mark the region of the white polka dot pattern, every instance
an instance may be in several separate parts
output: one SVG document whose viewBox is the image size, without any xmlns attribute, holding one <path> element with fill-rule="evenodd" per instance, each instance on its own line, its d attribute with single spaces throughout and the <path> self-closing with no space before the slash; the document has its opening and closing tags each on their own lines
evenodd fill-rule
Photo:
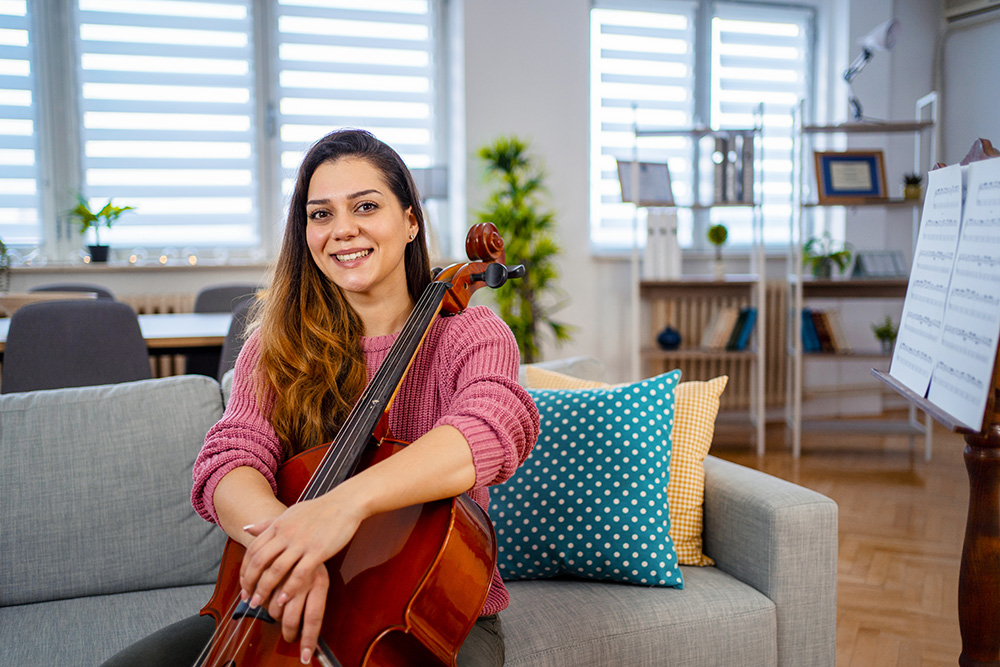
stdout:
<svg viewBox="0 0 1000 667">
<path fill-rule="evenodd" d="M 670 533 L 667 488 L 670 469 L 675 393 L 681 372 L 673 371 L 635 384 L 603 389 L 575 390 L 529 390 L 541 414 L 541 433 L 533 452 L 510 480 L 491 489 L 491 513 L 497 532 L 499 552 L 498 566 L 505 579 L 545 578 L 561 574 L 644 585 L 684 587 Z"/>
</svg>

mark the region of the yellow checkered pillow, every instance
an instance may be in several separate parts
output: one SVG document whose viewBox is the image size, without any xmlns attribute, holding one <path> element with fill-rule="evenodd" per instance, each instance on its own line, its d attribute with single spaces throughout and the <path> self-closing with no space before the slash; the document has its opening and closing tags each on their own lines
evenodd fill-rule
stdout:
<svg viewBox="0 0 1000 667">
<path fill-rule="evenodd" d="M 711 446 L 720 397 L 728 381 L 727 375 L 710 380 L 681 382 L 676 389 L 676 404 L 672 436 L 673 448 L 671 471 L 667 489 L 670 524 L 670 536 L 673 541 L 680 564 L 700 566 L 715 564 L 702 550 L 704 487 L 704 471 L 703 462 Z M 580 379 L 529 365 L 525 367 L 527 387 L 531 389 L 586 389 L 611 387 L 606 383 Z"/>
</svg>

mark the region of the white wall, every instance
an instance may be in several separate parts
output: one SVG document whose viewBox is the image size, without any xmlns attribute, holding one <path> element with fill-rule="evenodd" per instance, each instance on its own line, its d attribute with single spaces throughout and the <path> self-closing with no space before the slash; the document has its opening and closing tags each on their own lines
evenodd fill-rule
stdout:
<svg viewBox="0 0 1000 667">
<path fill-rule="evenodd" d="M 960 161 L 977 138 L 987 138 L 1000 148 L 1000 77 L 997 72 L 997 66 L 1000 61 L 1000 10 L 991 13 L 985 21 L 964 21 L 953 24 L 942 37 L 941 87 L 944 92 L 943 116 L 945 120 L 942 133 L 943 162 L 950 164 Z"/>
</svg>

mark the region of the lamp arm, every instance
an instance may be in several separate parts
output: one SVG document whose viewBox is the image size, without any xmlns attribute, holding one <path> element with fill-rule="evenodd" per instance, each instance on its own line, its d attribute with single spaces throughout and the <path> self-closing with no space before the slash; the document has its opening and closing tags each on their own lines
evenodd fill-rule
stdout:
<svg viewBox="0 0 1000 667">
<path fill-rule="evenodd" d="M 870 49 L 866 47 L 862 51 L 849 66 L 845 71 L 843 76 L 846 82 L 851 83 L 855 77 L 859 74 L 873 57 L 873 53 Z"/>
</svg>

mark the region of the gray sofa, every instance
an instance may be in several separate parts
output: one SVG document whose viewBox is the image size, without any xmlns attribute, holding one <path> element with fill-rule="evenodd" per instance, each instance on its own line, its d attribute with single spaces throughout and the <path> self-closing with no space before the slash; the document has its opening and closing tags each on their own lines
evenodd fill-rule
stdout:
<svg viewBox="0 0 1000 667">
<path fill-rule="evenodd" d="M 131 383 L 0 396 L 0 487 L 4 496 L 0 529 L 0 667 L 27 664 L 96 665 L 126 645 L 167 624 L 197 612 L 211 594 L 225 536 L 194 514 L 188 502 L 191 468 L 206 431 L 222 415 L 223 395 L 217 382 L 203 376 L 184 376 Z M 717 567 L 684 569 L 685 589 L 653 588 L 565 579 L 509 582 L 512 604 L 503 614 L 508 666 L 751 665 L 834 665 L 835 659 L 837 508 L 832 501 L 818 494 L 752 470 L 710 457 L 707 463 L 705 551 L 717 561 Z"/>
</svg>

